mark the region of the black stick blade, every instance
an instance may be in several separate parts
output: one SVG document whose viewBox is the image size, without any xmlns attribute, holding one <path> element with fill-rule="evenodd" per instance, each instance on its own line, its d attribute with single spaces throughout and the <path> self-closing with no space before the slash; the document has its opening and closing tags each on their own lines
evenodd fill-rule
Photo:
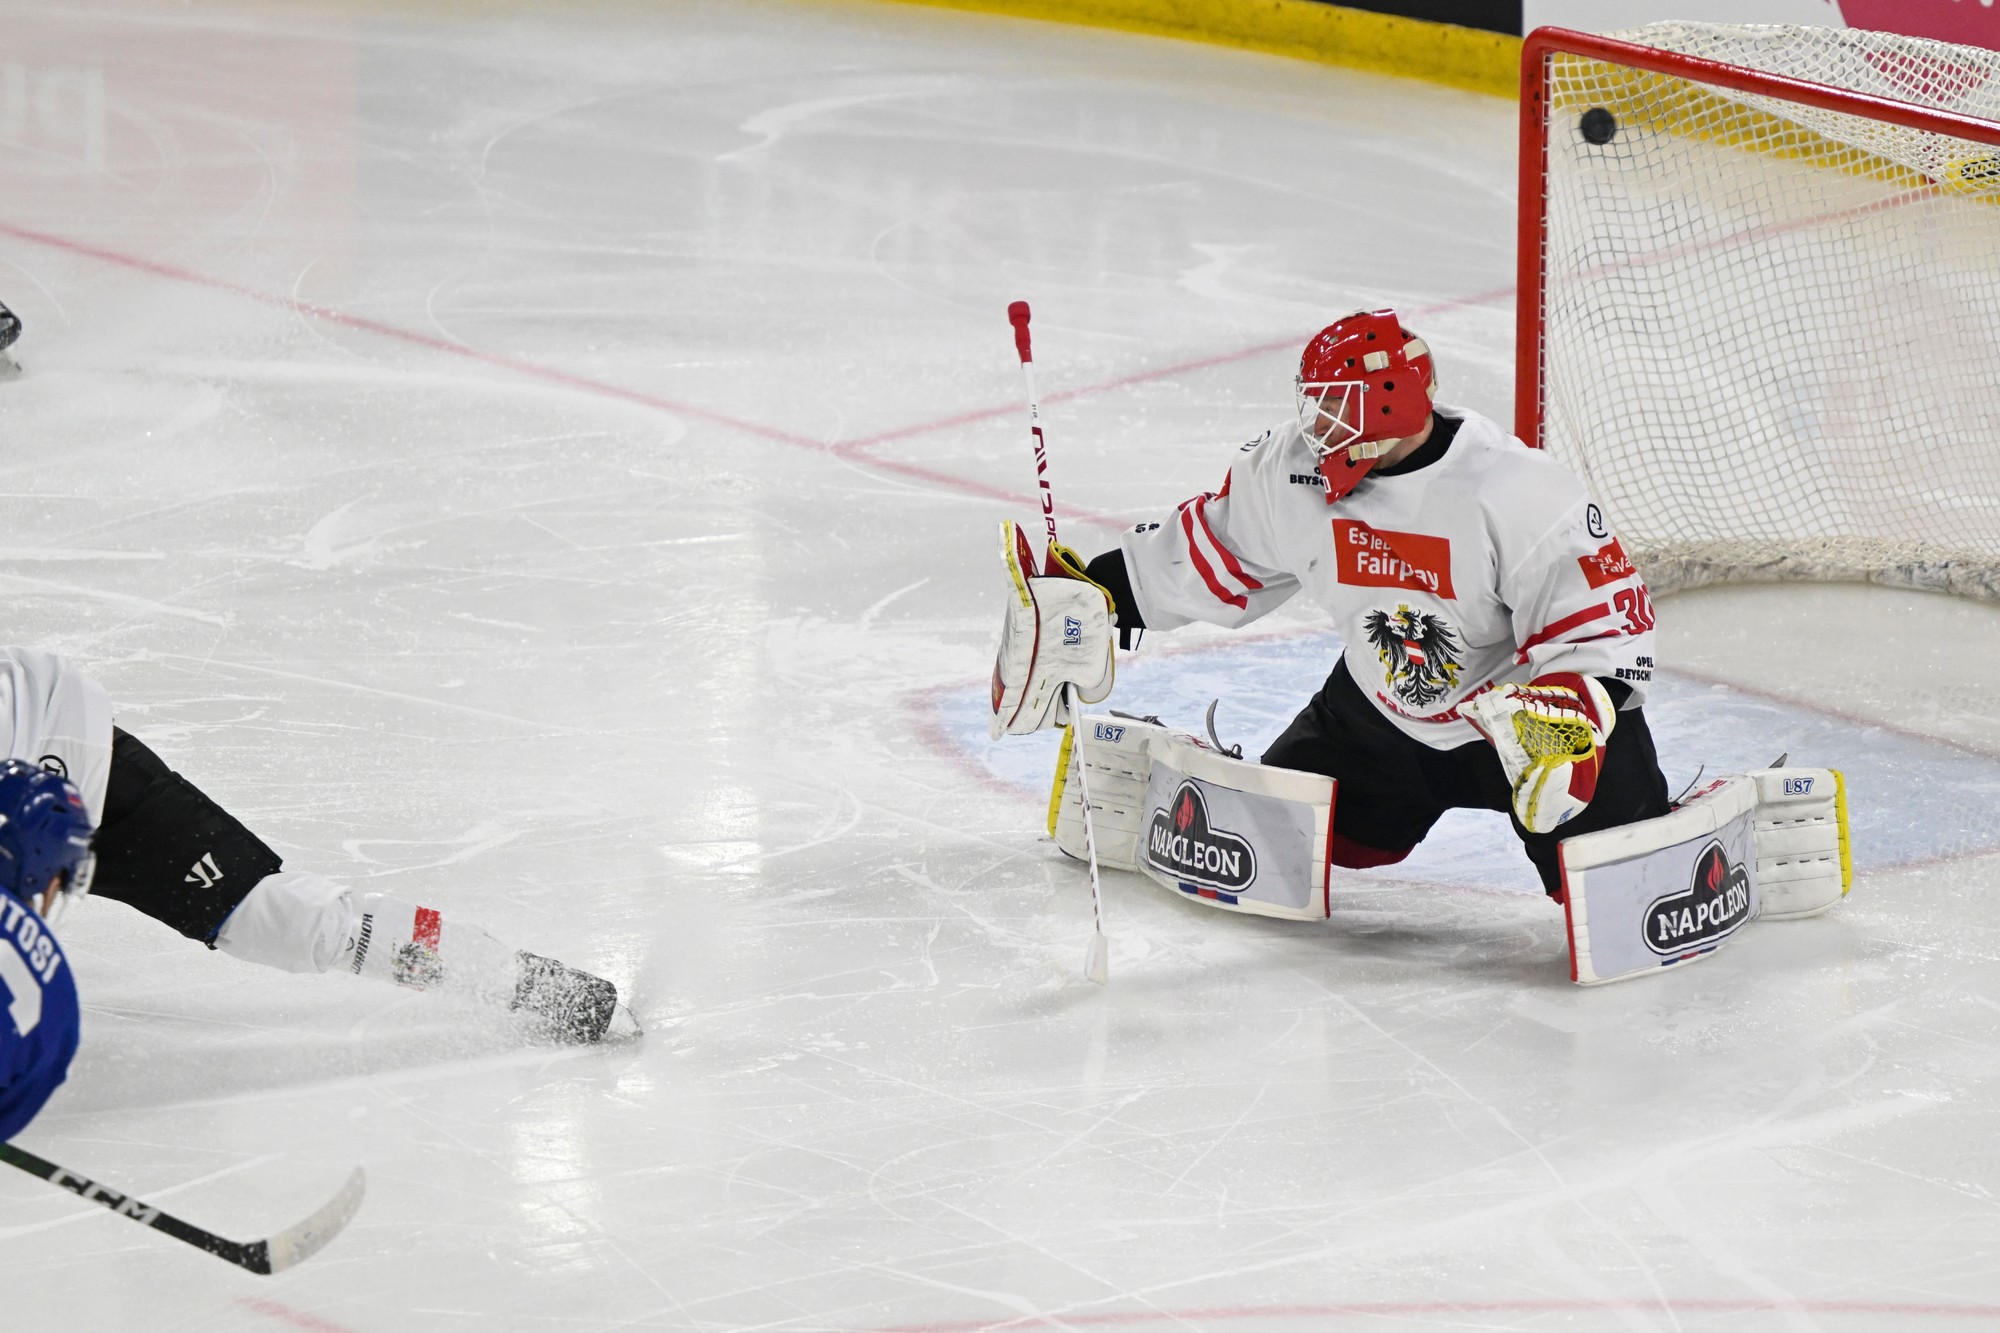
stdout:
<svg viewBox="0 0 2000 1333">
<path fill-rule="evenodd" d="M 242 1243 L 210 1232 L 94 1180 L 7 1143 L 0 1143 L 0 1159 L 119 1215 L 159 1231 L 261 1276 L 283 1271 L 312 1256 L 331 1242 L 357 1213 L 365 1192 L 365 1176 L 357 1167 L 340 1191 L 326 1204 L 303 1221 L 268 1239 Z"/>
</svg>

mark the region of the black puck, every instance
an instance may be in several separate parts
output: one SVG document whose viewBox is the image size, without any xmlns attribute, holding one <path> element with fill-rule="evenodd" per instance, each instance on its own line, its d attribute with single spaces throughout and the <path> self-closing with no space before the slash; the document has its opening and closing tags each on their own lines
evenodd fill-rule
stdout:
<svg viewBox="0 0 2000 1333">
<path fill-rule="evenodd" d="M 1579 130 L 1584 140 L 1594 145 L 1608 144 L 1616 135 L 1618 126 L 1615 117 L 1604 107 L 1591 107 L 1583 113 L 1579 122 Z"/>
</svg>

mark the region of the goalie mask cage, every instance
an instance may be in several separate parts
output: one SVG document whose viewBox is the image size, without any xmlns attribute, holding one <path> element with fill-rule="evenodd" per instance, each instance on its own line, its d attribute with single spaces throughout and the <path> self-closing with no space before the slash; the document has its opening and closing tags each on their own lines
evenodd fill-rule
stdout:
<svg viewBox="0 0 2000 1333">
<path fill-rule="evenodd" d="M 1657 592 L 1730 581 L 1863 580 L 2000 599 L 2000 52 L 1859 30 L 1667 23 L 1608 37 L 1542 28 L 1525 40 L 1522 87 L 1517 432 L 1585 477 Z"/>
</svg>

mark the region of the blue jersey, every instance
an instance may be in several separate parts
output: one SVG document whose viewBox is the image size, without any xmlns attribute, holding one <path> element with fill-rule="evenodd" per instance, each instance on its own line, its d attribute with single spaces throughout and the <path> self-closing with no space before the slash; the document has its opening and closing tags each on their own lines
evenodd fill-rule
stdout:
<svg viewBox="0 0 2000 1333">
<path fill-rule="evenodd" d="M 27 1126 L 65 1077 L 78 1044 L 80 1023 L 79 1001 L 69 967 L 46 923 L 30 908 L 9 894 L 0 890 L 0 995 L 7 1005 L 7 1021 L 0 1021 L 0 1140 L 10 1139 Z"/>
</svg>

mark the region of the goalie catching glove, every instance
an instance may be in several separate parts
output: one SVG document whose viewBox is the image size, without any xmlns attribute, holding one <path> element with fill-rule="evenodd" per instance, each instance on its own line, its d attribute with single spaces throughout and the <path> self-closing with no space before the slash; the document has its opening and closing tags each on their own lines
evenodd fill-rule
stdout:
<svg viewBox="0 0 2000 1333">
<path fill-rule="evenodd" d="M 1615 724 L 1616 712 L 1608 693 L 1596 679 L 1570 673 L 1556 673 L 1538 677 L 1524 685 L 1498 686 L 1481 693 L 1462 706 L 1461 712 L 1494 746 L 1511 789 L 1514 815 L 1531 834 L 1548 834 L 1584 810 L 1594 795 L 1606 742 Z"/>
<path fill-rule="evenodd" d="M 1114 681 L 1113 606 L 1109 592 L 1086 576 L 1081 562 L 1072 550 L 1051 541 L 1043 568 L 1038 571 L 1032 546 L 1019 525 L 1007 521 L 1001 525 L 1002 558 L 1007 577 L 1007 609 L 992 680 L 990 735 L 1024 734 L 1069 723 L 1064 686 L 1074 684 L 1082 703 L 1095 703 L 1109 696 Z"/>
</svg>

